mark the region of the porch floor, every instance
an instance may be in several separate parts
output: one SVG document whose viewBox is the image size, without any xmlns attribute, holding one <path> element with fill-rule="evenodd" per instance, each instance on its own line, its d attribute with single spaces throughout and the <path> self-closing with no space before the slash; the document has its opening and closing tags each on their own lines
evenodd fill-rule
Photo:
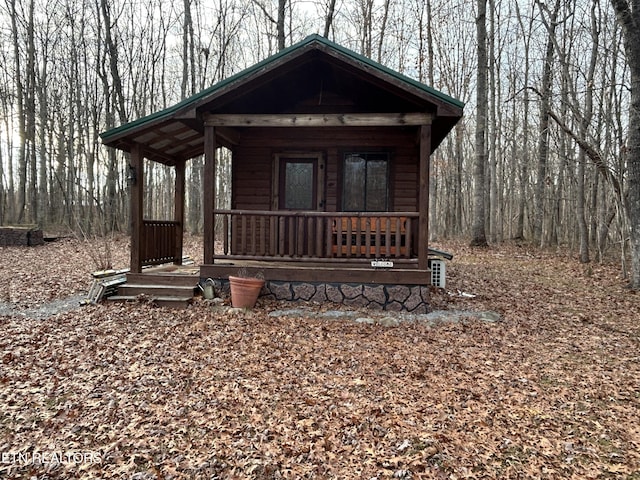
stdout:
<svg viewBox="0 0 640 480">
<path fill-rule="evenodd" d="M 394 262 L 394 268 L 374 268 L 368 263 L 346 263 L 308 262 L 262 261 L 242 259 L 216 260 L 213 264 L 205 264 L 200 266 L 200 278 L 226 279 L 230 275 L 237 275 L 241 269 L 246 269 L 248 275 L 262 274 L 267 281 L 315 282 L 320 283 L 350 283 L 400 285 L 419 285 L 426 286 L 430 284 L 430 269 L 423 270 L 418 269 L 416 264 Z"/>
</svg>

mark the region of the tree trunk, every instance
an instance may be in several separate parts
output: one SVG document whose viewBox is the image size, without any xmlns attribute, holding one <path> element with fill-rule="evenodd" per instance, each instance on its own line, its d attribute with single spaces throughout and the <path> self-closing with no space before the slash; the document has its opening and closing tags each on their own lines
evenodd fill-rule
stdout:
<svg viewBox="0 0 640 480">
<path fill-rule="evenodd" d="M 127 123 L 127 117 L 122 82 L 119 71 L 118 60 L 118 50 L 112 36 L 113 25 L 110 15 L 110 7 L 106 0 L 100 0 L 100 9 L 103 22 L 104 34 L 105 56 L 103 60 L 108 63 L 111 81 L 100 64 L 103 92 L 106 106 L 106 128 L 115 128 L 114 109 L 118 116 L 121 124 Z M 116 228 L 117 221 L 118 201 L 117 194 L 118 170 L 117 157 L 114 149 L 109 149 L 107 153 L 108 158 L 106 183 L 105 204 L 106 219 L 105 217 L 106 232 Z"/>
<path fill-rule="evenodd" d="M 378 42 L 377 62 L 383 63 L 383 57 L 382 59 L 384 41 L 389 13 L 390 0 L 385 0 L 383 8 L 383 13 Z"/>
<path fill-rule="evenodd" d="M 489 152 L 488 161 L 489 173 L 487 181 L 489 214 L 488 219 L 489 241 L 495 243 L 501 235 L 499 225 L 503 222 L 500 214 L 501 204 L 498 200 L 498 153 L 502 150 L 499 144 L 501 128 L 501 108 L 499 111 L 496 105 L 500 102 L 500 89 L 497 85 L 496 77 L 500 78 L 500 65 L 496 60 L 496 39 L 497 35 L 495 17 L 495 0 L 489 0 L 489 16 L 490 32 L 488 40 L 489 56 L 487 71 L 489 75 L 489 91 L 491 92 L 489 108 L 489 115 L 490 121 L 487 125 L 487 129 L 491 128 L 489 136 Z"/>
<path fill-rule="evenodd" d="M 361 19 L 362 23 L 360 27 L 361 41 L 360 53 L 365 56 L 371 58 L 372 56 L 372 43 L 373 21 L 373 0 L 359 0 Z"/>
<path fill-rule="evenodd" d="M 181 89 L 181 99 L 185 99 L 190 95 L 194 93 L 196 80 L 195 77 L 195 60 L 194 33 L 191 9 L 191 0 L 184 0 L 184 13 L 183 30 L 182 61 L 183 63 Z"/>
<path fill-rule="evenodd" d="M 640 0 L 633 0 L 629 3 L 625 0 L 611 0 L 616 12 L 617 18 L 622 28 L 626 56 L 630 71 L 631 93 L 631 100 L 629 110 L 629 126 L 626 155 L 628 171 L 628 191 L 625 205 L 629 222 L 631 267 L 629 286 L 634 289 L 640 289 Z"/>
<path fill-rule="evenodd" d="M 325 22 L 323 35 L 325 38 L 329 38 L 329 34 L 332 27 L 334 16 L 335 10 L 336 0 L 330 0 L 328 7 L 327 14 L 325 18 Z"/>
<path fill-rule="evenodd" d="M 48 209 L 47 169 L 47 133 L 46 129 L 48 116 L 48 91 L 47 87 L 48 81 L 48 61 L 44 61 L 42 64 L 38 81 L 39 120 L 39 177 L 40 181 L 37 195 L 38 199 L 37 221 L 40 225 L 47 223 L 49 210 Z"/>
<path fill-rule="evenodd" d="M 593 93 L 595 72 L 597 63 L 599 46 L 599 33 L 600 29 L 596 17 L 596 3 L 593 1 L 591 9 L 591 34 L 593 41 L 591 52 L 589 67 L 586 80 L 585 104 L 584 110 L 580 124 L 580 135 L 586 141 L 588 141 L 588 131 L 593 115 Z M 580 253 L 579 258 L 582 263 L 586 263 L 590 262 L 589 242 L 589 230 L 585 210 L 586 199 L 585 186 L 586 174 L 585 170 L 587 161 L 584 149 L 580 149 L 578 159 L 578 179 L 577 208 L 576 213 L 578 224 L 580 243 Z"/>
<path fill-rule="evenodd" d="M 464 149 L 464 128 L 463 121 L 459 121 L 456 125 L 455 130 L 455 152 L 454 156 L 455 164 L 452 193 L 454 205 L 454 217 L 452 223 L 453 235 L 461 235 L 463 231 L 463 187 L 462 189 L 463 179 Z"/>
<path fill-rule="evenodd" d="M 22 74 L 18 26 L 17 27 L 18 14 L 16 8 L 16 0 L 11 0 L 9 6 L 11 10 L 11 28 L 12 32 L 15 75 L 15 84 L 17 104 L 18 128 L 19 137 L 18 156 L 18 173 L 17 218 L 12 218 L 12 221 L 22 222 L 24 220 L 26 203 L 26 173 L 27 169 L 26 156 L 26 133 L 24 88 Z"/>
<path fill-rule="evenodd" d="M 537 158 L 537 176 L 535 188 L 534 202 L 534 222 L 533 235 L 534 241 L 541 245 L 544 245 L 543 230 L 543 225 L 545 214 L 545 188 L 547 180 L 547 164 L 549 153 L 548 140 L 549 142 L 549 128 L 550 120 L 549 111 L 551 106 L 552 72 L 554 60 L 554 39 L 557 22 L 558 13 L 560 8 L 560 1 L 556 0 L 553 13 L 549 22 L 546 52 L 544 63 L 541 89 L 539 127 L 538 135 L 539 135 Z"/>
<path fill-rule="evenodd" d="M 474 162 L 473 179 L 474 188 L 472 233 L 471 246 L 486 246 L 485 197 L 485 171 L 487 159 L 486 135 L 488 106 L 488 71 L 486 17 L 486 8 L 487 0 L 477 0 L 478 10 L 476 22 L 478 63 L 477 76 L 477 114 L 475 140 L 476 149 Z"/>
<path fill-rule="evenodd" d="M 26 144 L 25 161 L 28 166 L 29 170 L 28 188 L 26 200 L 28 204 L 28 211 L 24 219 L 29 222 L 37 222 L 37 213 L 38 209 L 37 194 L 37 165 L 35 151 L 36 137 L 35 139 L 36 123 L 36 107 L 35 103 L 36 95 L 36 57 L 34 33 L 34 0 L 29 0 L 29 15 L 27 27 L 27 55 L 26 74 L 25 109 L 24 114 L 26 117 Z"/>
<path fill-rule="evenodd" d="M 285 27 L 285 21 L 287 0 L 278 0 L 277 32 L 278 50 L 280 51 L 284 49 L 286 44 Z"/>
<path fill-rule="evenodd" d="M 522 160 L 520 164 L 519 172 L 519 183 L 520 189 L 517 208 L 517 220 L 513 238 L 519 240 L 525 240 L 525 217 L 528 195 L 530 160 L 530 155 L 529 140 L 530 134 L 529 125 L 530 93 L 529 89 L 525 88 L 523 93 L 522 130 L 522 139 L 520 148 Z M 526 86 L 530 84 L 530 44 L 533 28 L 533 15 L 529 15 L 530 19 L 526 29 L 517 1 L 515 4 L 518 22 L 523 39 L 524 45 L 524 73 L 523 84 Z"/>
<path fill-rule="evenodd" d="M 0 225 L 4 225 L 6 217 L 6 188 L 4 182 L 5 177 L 4 172 L 4 163 L 3 150 L 4 149 L 0 148 Z M 0 136 L 0 142 L 4 141 Z M 0 135 L 2 132 L 0 126 Z"/>
</svg>

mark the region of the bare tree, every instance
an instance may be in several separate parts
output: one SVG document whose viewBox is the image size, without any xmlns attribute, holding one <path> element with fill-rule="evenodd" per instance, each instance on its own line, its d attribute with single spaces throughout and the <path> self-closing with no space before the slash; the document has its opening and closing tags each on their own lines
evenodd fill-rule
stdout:
<svg viewBox="0 0 640 480">
<path fill-rule="evenodd" d="M 286 45 L 285 22 L 287 2 L 289 0 L 278 0 L 277 13 L 275 18 L 270 13 L 262 1 L 258 0 L 253 0 L 253 3 L 259 7 L 269 22 L 271 22 L 276 28 L 276 32 L 277 46 L 278 50 L 283 50 Z"/>
<path fill-rule="evenodd" d="M 386 33 L 386 29 L 389 16 L 390 0 L 386 0 L 384 1 L 382 17 L 378 41 L 377 62 L 383 62 L 382 58 L 384 41 Z"/>
<path fill-rule="evenodd" d="M 471 246 L 487 246 L 486 231 L 485 206 L 485 171 L 487 159 L 487 147 L 486 143 L 488 110 L 488 69 L 486 15 L 487 0 L 477 0 L 477 15 L 476 20 L 478 64 L 477 69 L 477 89 L 476 93 L 477 103 L 475 142 L 476 149 L 474 162 L 473 181 L 474 185 L 473 206 L 473 216 Z"/>
<path fill-rule="evenodd" d="M 626 198 L 626 208 L 630 226 L 630 242 L 631 264 L 630 287 L 634 289 L 640 289 L 640 0 L 611 0 L 613 6 L 622 29 L 626 56 L 630 71 L 631 93 L 631 100 L 629 110 L 629 127 L 626 154 L 628 169 L 628 194 Z"/>
<path fill-rule="evenodd" d="M 13 153 L 14 142 L 12 113 L 15 101 L 14 75 L 10 74 L 10 68 L 0 69 L 0 77 L 3 81 L 0 85 L 0 119 L 3 123 L 0 127 L 0 155 L 4 155 L 0 160 L 2 171 L 0 171 L 0 224 L 8 224 L 14 222 L 15 212 L 15 201 L 14 194 L 15 190 L 13 164 L 14 164 Z M 0 59 L 5 66 L 11 65 L 10 52 L 0 49 Z M 12 43 L 11 35 L 5 35 L 5 31 L 0 31 L 2 43 L 7 44 Z"/>
<path fill-rule="evenodd" d="M 335 12 L 336 0 L 330 0 L 327 8 L 327 12 L 325 18 L 324 28 L 323 35 L 325 38 L 329 38 L 329 34 L 332 27 Z"/>
<path fill-rule="evenodd" d="M 113 111 L 117 113 L 121 125 L 127 122 L 127 117 L 123 87 L 118 60 L 118 49 L 113 37 L 114 22 L 111 17 L 111 7 L 106 0 L 100 0 L 99 6 L 102 22 L 99 34 L 104 35 L 103 39 L 105 51 L 102 61 L 108 65 L 108 72 L 104 64 L 100 65 L 100 76 L 102 81 L 103 91 L 106 100 L 105 105 L 107 110 L 106 119 L 106 128 L 115 128 L 115 117 Z M 116 154 L 113 149 L 109 149 L 108 156 L 105 203 L 106 221 L 107 230 L 113 228 L 116 222 L 117 200 L 118 165 Z"/>
<path fill-rule="evenodd" d="M 34 32 L 34 1 L 30 0 L 27 4 L 26 18 L 21 18 L 15 0 L 7 0 L 10 14 L 14 62 L 14 72 L 17 106 L 19 140 L 18 159 L 18 175 L 17 216 L 15 220 L 19 223 L 30 220 L 30 216 L 27 212 L 28 194 L 27 187 L 29 166 L 32 160 L 31 153 L 33 142 L 33 129 L 35 120 L 33 106 L 34 97 L 35 59 Z M 23 47 L 21 43 L 23 37 L 19 29 L 19 24 L 24 24 L 26 28 L 26 45 L 25 49 L 27 57 L 26 66 L 24 73 L 22 67 L 22 55 Z"/>
<path fill-rule="evenodd" d="M 513 238 L 522 241 L 525 237 L 524 231 L 526 206 L 527 202 L 527 189 L 530 161 L 529 136 L 530 138 L 529 122 L 530 96 L 528 88 L 525 88 L 523 94 L 522 117 L 522 126 L 520 148 L 521 146 L 520 155 L 519 182 L 520 190 L 519 194 L 516 218 L 516 224 Z M 525 25 L 524 19 L 517 2 L 515 4 L 517 19 L 522 37 L 524 52 L 524 69 L 522 82 L 525 87 L 529 85 L 531 64 L 530 57 L 534 18 L 533 14 L 529 14 L 529 22 Z"/>
<path fill-rule="evenodd" d="M 183 30 L 182 59 L 183 68 L 182 70 L 181 99 L 184 99 L 195 92 L 195 57 L 194 34 L 194 30 L 191 9 L 191 0 L 184 0 L 183 4 L 184 10 Z"/>
<path fill-rule="evenodd" d="M 596 11 L 599 2 L 593 0 L 590 11 L 591 23 L 592 46 L 588 68 L 585 80 L 586 87 L 584 105 L 582 117 L 579 122 L 579 132 L 581 137 L 586 140 L 593 115 L 594 80 L 600 46 L 599 38 L 600 27 L 597 20 Z M 589 244 L 589 232 L 586 215 L 585 206 L 586 200 L 585 195 L 586 167 L 587 159 L 584 149 L 580 149 L 578 157 L 576 218 L 577 217 L 580 245 L 579 249 L 580 261 L 586 263 L 590 261 Z"/>
<path fill-rule="evenodd" d="M 538 134 L 537 171 L 534 200 L 534 210 L 533 237 L 536 242 L 544 244 L 543 229 L 543 224 L 545 216 L 545 190 L 547 182 L 547 166 L 549 154 L 549 112 L 550 108 L 553 74 L 555 30 L 557 26 L 557 19 L 561 4 L 560 0 L 556 0 L 553 11 L 550 15 L 548 30 L 548 36 L 541 83 L 541 89 Z M 546 10 L 546 6 L 537 1 L 541 10 Z"/>
</svg>

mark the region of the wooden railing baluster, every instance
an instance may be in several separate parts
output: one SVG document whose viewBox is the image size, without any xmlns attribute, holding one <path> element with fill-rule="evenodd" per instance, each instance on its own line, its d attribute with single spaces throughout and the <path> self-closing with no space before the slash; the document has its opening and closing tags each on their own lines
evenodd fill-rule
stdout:
<svg viewBox="0 0 640 480">
<path fill-rule="evenodd" d="M 256 217 L 254 214 L 249 217 L 250 237 L 249 235 L 250 243 L 250 249 L 251 247 L 250 254 L 253 255 L 257 255 L 257 238 Z"/>
<path fill-rule="evenodd" d="M 278 237 L 279 241 L 279 245 L 278 252 L 281 257 L 285 255 L 285 246 L 286 242 L 285 235 L 285 224 L 286 217 L 283 216 L 279 216 L 279 233 Z"/>
<path fill-rule="evenodd" d="M 222 215 L 223 230 L 222 239 L 223 253 L 215 258 L 231 256 L 247 258 L 279 258 L 283 260 L 342 259 L 341 261 L 365 261 L 372 258 L 392 258 L 396 260 L 414 262 L 411 251 L 415 240 L 412 226 L 419 215 L 414 212 L 374 212 L 370 213 L 275 211 L 228 210 L 215 210 L 216 215 Z M 157 252 L 167 252 L 175 246 L 175 237 L 167 233 L 178 227 L 171 222 L 148 222 L 143 247 L 149 262 L 164 256 Z"/>
<path fill-rule="evenodd" d="M 385 223 L 385 256 L 390 258 L 392 249 L 391 248 L 391 219 L 392 218 L 388 217 L 384 219 Z"/>
<path fill-rule="evenodd" d="M 223 249 L 224 255 L 228 255 L 229 253 L 229 238 L 230 234 L 229 227 L 229 220 L 230 214 L 224 214 L 223 217 Z"/>
<path fill-rule="evenodd" d="M 155 265 L 165 263 L 173 262 L 177 260 L 175 250 L 177 229 L 180 223 L 173 221 L 151 220 L 143 220 L 141 250 L 142 265 Z"/>
<path fill-rule="evenodd" d="M 241 250 L 242 254 L 247 254 L 247 216 L 245 215 L 241 215 L 241 238 L 240 236 Z"/>
<path fill-rule="evenodd" d="M 376 259 L 381 257 L 381 218 L 377 217 L 375 219 L 375 245 L 374 249 L 375 251 L 375 255 Z"/>
<path fill-rule="evenodd" d="M 275 257 L 277 253 L 277 227 L 276 229 L 277 223 L 277 216 L 269 216 L 269 255 Z"/>
<path fill-rule="evenodd" d="M 266 218 L 263 216 L 259 216 L 259 233 L 260 237 L 259 242 L 259 255 L 266 255 L 267 250 L 266 247 Z"/>
</svg>

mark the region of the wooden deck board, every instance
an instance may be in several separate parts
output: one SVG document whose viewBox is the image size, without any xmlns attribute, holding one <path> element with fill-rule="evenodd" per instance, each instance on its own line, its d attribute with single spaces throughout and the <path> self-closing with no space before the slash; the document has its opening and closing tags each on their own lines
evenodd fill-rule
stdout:
<svg viewBox="0 0 640 480">
<path fill-rule="evenodd" d="M 430 271 L 407 267 L 396 267 L 389 269 L 378 269 L 362 264 L 327 265 L 326 263 L 306 263 L 302 264 L 289 262 L 263 262 L 247 260 L 233 260 L 200 266 L 200 278 L 226 278 L 230 275 L 236 275 L 241 268 L 246 268 L 250 274 L 261 272 L 266 281 L 281 281 L 335 283 L 390 284 L 407 285 L 430 285 Z"/>
</svg>

